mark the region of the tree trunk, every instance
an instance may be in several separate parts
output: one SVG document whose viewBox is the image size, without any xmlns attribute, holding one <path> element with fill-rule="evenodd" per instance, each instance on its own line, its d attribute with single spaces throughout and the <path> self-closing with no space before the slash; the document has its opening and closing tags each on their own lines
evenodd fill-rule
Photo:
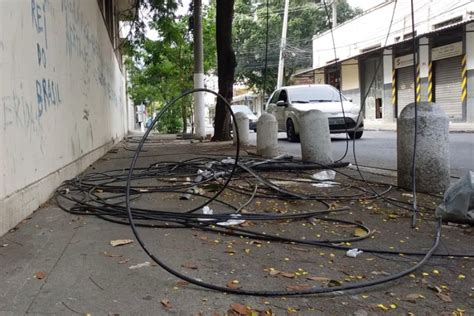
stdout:
<svg viewBox="0 0 474 316">
<path fill-rule="evenodd" d="M 232 101 L 233 93 L 234 76 L 236 64 L 236 60 L 232 45 L 232 26 L 234 7 L 234 0 L 216 0 L 216 40 L 217 58 L 218 80 L 218 93 L 224 97 L 229 103 Z M 214 120 L 215 124 L 213 141 L 223 141 L 231 139 L 230 130 L 230 114 L 227 109 L 224 101 L 219 98 L 217 98 L 216 112 Z"/>
</svg>

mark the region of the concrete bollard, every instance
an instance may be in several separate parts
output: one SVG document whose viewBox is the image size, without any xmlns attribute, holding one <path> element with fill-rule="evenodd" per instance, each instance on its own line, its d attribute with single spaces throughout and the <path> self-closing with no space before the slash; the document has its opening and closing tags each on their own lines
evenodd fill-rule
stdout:
<svg viewBox="0 0 474 316">
<path fill-rule="evenodd" d="M 442 109 L 434 103 L 426 102 L 418 103 L 417 117 L 416 164 L 416 189 L 420 192 L 440 192 L 445 190 L 449 186 L 450 180 L 449 145 L 449 119 Z M 408 189 L 412 189 L 412 166 L 414 143 L 415 122 L 414 111 L 415 103 L 411 103 L 403 109 L 397 122 L 397 162 L 398 186 Z"/>
<path fill-rule="evenodd" d="M 234 126 L 234 131 L 235 129 L 235 125 L 237 125 L 239 136 L 240 145 L 243 146 L 247 146 L 249 143 L 249 119 L 246 114 L 241 112 L 238 112 L 234 114 L 235 118 L 235 122 L 233 122 Z M 237 137 L 233 137 L 233 144 L 235 145 L 237 142 Z"/>
<path fill-rule="evenodd" d="M 311 161 L 323 164 L 332 164 L 333 160 L 329 127 L 328 118 L 326 114 L 318 110 L 310 110 L 312 111 L 302 112 L 300 119 L 300 126 L 299 130 L 301 146 L 302 158 L 303 161 Z"/>
<path fill-rule="evenodd" d="M 257 122 L 257 155 L 259 155 L 268 158 L 272 158 L 278 155 L 278 126 L 276 118 L 272 114 L 264 113 L 259 118 Z"/>
</svg>

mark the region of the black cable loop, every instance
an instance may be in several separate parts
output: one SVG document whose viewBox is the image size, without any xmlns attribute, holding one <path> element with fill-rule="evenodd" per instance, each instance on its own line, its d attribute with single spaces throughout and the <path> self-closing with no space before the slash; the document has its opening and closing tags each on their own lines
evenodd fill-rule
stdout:
<svg viewBox="0 0 474 316">
<path fill-rule="evenodd" d="M 152 128 L 166 110 L 178 100 L 186 95 L 194 92 L 203 91 L 211 92 L 225 101 L 226 106 L 231 107 L 225 99 L 215 92 L 205 89 L 196 89 L 181 95 L 170 102 L 160 112 L 144 135 L 138 146 L 130 166 L 127 179 L 126 194 L 126 203 L 127 213 L 132 231 L 141 247 L 147 254 L 151 258 L 160 266 L 165 270 L 173 275 L 193 284 L 206 288 L 234 294 L 244 295 L 265 296 L 281 296 L 296 295 L 315 294 L 345 291 L 385 283 L 399 278 L 412 272 L 422 265 L 429 259 L 436 249 L 439 243 L 441 227 L 441 221 L 438 222 L 438 228 L 434 244 L 430 250 L 418 264 L 406 270 L 377 280 L 360 282 L 329 288 L 313 288 L 308 290 L 298 291 L 269 291 L 247 290 L 233 289 L 221 286 L 211 284 L 192 278 L 177 271 L 167 265 L 152 253 L 147 247 L 141 238 L 137 230 L 130 205 L 131 183 L 134 168 L 139 157 L 140 151 Z M 235 171 L 238 164 L 239 144 L 238 131 L 236 127 L 237 147 L 237 151 L 232 170 L 229 177 L 217 194 L 214 195 L 212 199 L 216 199 L 219 194 L 226 188 L 229 183 L 231 178 Z M 210 203 L 210 201 L 200 206 L 202 207 Z M 206 216 L 199 214 L 200 218 Z M 213 214 L 208 217 L 213 217 Z M 188 213 L 187 215 L 193 215 Z"/>
</svg>

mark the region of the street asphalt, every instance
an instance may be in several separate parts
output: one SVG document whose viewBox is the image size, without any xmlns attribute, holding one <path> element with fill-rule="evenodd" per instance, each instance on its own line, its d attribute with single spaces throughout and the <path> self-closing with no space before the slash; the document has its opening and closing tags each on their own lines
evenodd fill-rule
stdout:
<svg viewBox="0 0 474 316">
<path fill-rule="evenodd" d="M 358 164 L 367 167 L 392 170 L 396 172 L 397 166 L 397 134 L 393 131 L 365 131 L 361 139 L 355 141 L 355 151 Z M 450 133 L 449 139 L 450 143 L 450 155 L 451 175 L 455 177 L 460 177 L 470 170 L 474 170 L 474 133 Z M 346 142 L 346 138 L 344 134 L 331 134 L 331 143 L 333 151 L 333 158 L 337 160 L 344 157 L 343 161 L 355 163 L 354 154 L 354 146 L 353 141 Z M 288 153 L 297 157 L 301 157 L 301 147 L 300 143 L 293 143 L 286 141 L 286 133 L 279 133 L 279 144 L 280 150 Z M 253 145 L 256 145 L 256 133 L 250 133 L 250 140 Z"/>
</svg>

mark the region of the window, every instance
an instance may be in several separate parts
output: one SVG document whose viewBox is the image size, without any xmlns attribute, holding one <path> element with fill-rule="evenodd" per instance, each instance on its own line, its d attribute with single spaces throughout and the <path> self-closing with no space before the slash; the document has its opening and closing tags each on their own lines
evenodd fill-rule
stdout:
<svg viewBox="0 0 474 316">
<path fill-rule="evenodd" d="M 118 26 L 117 28 L 118 23 L 115 16 L 116 10 L 114 0 L 98 0 L 98 4 L 104 20 L 110 39 L 114 49 L 118 48 L 117 47 L 117 34 Z"/>
<path fill-rule="evenodd" d="M 278 101 L 281 101 L 288 102 L 287 94 L 285 90 L 282 90 L 279 96 Z"/>
<path fill-rule="evenodd" d="M 278 96 L 279 98 L 280 91 L 275 91 L 272 96 L 270 102 L 271 103 L 276 103 L 278 100 Z"/>
<path fill-rule="evenodd" d="M 342 97 L 342 102 L 347 100 L 338 90 L 331 86 L 326 85 L 324 86 L 320 86 L 298 87 L 289 90 L 289 95 L 292 103 L 298 103 L 321 102 L 339 102 Z"/>
</svg>

